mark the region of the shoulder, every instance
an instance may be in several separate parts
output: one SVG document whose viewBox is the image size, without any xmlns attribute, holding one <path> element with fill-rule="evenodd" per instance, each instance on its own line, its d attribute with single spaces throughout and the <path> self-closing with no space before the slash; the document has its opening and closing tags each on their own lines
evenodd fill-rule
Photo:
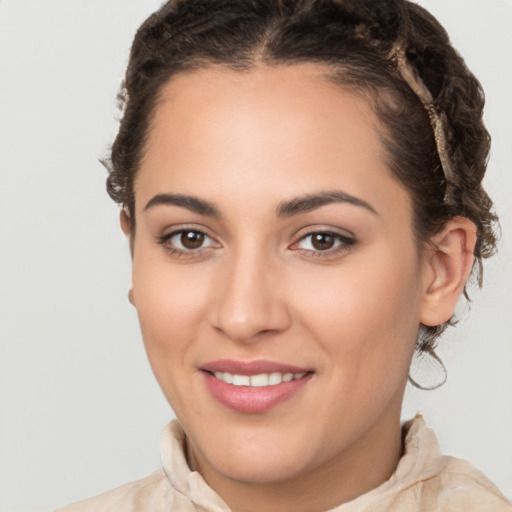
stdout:
<svg viewBox="0 0 512 512">
<path fill-rule="evenodd" d="M 146 477 L 123 485 L 94 497 L 68 505 L 55 511 L 56 512 L 138 512 L 143 511 L 162 512 L 176 509 L 184 512 L 193 511 L 193 506 L 187 498 L 177 492 L 169 483 L 164 473 L 161 469 Z"/>
<path fill-rule="evenodd" d="M 488 478 L 466 460 L 444 456 L 445 464 L 443 469 L 434 477 L 421 483 L 421 489 L 422 501 L 428 502 L 435 499 L 438 507 L 434 510 L 445 511 L 461 510 L 468 512 L 492 511 L 497 512 L 512 512 L 512 506 L 508 500 Z"/>
<path fill-rule="evenodd" d="M 391 479 L 380 487 L 355 501 L 352 507 L 342 508 L 343 512 L 408 512 L 417 511 L 446 512 L 512 512 L 512 506 L 507 499 L 485 475 L 465 460 L 441 454 L 438 442 L 433 430 L 427 427 L 422 417 L 418 416 L 404 425 L 404 453 Z"/>
<path fill-rule="evenodd" d="M 432 467 L 422 475 L 413 478 L 393 482 L 392 480 L 373 492 L 356 500 L 349 504 L 340 508 L 340 512 L 476 512 L 512 512 L 512 505 L 502 493 L 479 471 L 468 462 L 464 460 L 446 456 L 440 456 L 436 462 L 436 468 Z"/>
<path fill-rule="evenodd" d="M 417 475 L 416 491 L 418 495 L 418 500 L 426 510 L 435 510 L 441 512 L 461 511 L 470 512 L 490 511 L 497 512 L 512 512 L 512 505 L 493 483 L 479 470 L 466 460 L 441 454 L 438 442 L 433 431 L 427 427 L 421 417 L 416 417 L 412 425 L 417 427 L 417 438 L 419 442 L 415 445 L 416 461 L 420 463 L 421 469 Z"/>
</svg>

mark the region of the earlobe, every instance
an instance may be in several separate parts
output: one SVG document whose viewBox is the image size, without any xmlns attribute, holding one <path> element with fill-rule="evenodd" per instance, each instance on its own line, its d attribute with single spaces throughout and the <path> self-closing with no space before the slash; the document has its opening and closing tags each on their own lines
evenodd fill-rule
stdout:
<svg viewBox="0 0 512 512">
<path fill-rule="evenodd" d="M 423 300 L 420 318 L 420 322 L 424 325 L 431 326 L 439 325 L 449 320 L 453 315 L 458 300 L 462 292 L 473 267 L 476 238 L 476 225 L 470 220 L 463 217 L 457 217 L 447 223 L 442 232 L 432 238 L 430 247 L 426 251 L 424 262 Z"/>
<path fill-rule="evenodd" d="M 135 301 L 133 292 L 133 288 L 130 288 L 128 294 L 128 299 L 131 305 L 135 306 Z"/>
</svg>

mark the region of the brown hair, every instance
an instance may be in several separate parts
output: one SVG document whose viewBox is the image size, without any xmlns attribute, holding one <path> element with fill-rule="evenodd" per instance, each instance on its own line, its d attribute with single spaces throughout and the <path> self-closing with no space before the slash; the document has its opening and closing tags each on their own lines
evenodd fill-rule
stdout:
<svg viewBox="0 0 512 512">
<path fill-rule="evenodd" d="M 481 261 L 494 253 L 496 245 L 494 226 L 498 220 L 492 211 L 492 203 L 481 184 L 486 168 L 491 139 L 482 121 L 484 95 L 480 84 L 451 45 L 447 33 L 434 17 L 421 7 L 405 0 L 220 0 L 170 0 L 142 24 L 134 39 L 120 98 L 122 113 L 119 131 L 106 164 L 109 171 L 107 186 L 109 195 L 128 211 L 135 230 L 134 180 L 144 152 L 152 114 L 162 87 L 176 73 L 218 65 L 242 72 L 259 65 L 286 65 L 304 62 L 314 62 L 324 65 L 331 79 L 365 96 L 371 103 L 383 129 L 382 139 L 387 151 L 389 167 L 411 195 L 413 201 L 415 234 L 420 245 L 442 229 L 446 222 L 456 216 L 466 217 L 476 224 L 475 273 L 481 285 Z M 431 111 L 442 118 L 446 150 L 451 169 L 449 181 L 443 170 L 431 123 L 432 117 L 400 73 L 396 61 L 389 56 L 398 41 L 403 41 L 406 62 L 432 98 Z M 417 349 L 438 359 L 434 351 L 436 339 L 451 322 L 434 327 L 423 326 Z"/>
</svg>

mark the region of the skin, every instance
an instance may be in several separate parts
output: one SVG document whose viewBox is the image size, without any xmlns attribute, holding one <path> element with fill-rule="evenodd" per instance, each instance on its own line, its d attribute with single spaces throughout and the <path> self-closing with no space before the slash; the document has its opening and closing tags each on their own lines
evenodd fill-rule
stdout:
<svg viewBox="0 0 512 512">
<path fill-rule="evenodd" d="M 136 232 L 124 211 L 120 221 L 133 246 L 133 296 L 149 360 L 158 382 L 187 434 L 189 461 L 234 511 L 320 511 L 348 501 L 389 479 L 402 453 L 400 418 L 401 403 L 420 323 L 435 325 L 450 319 L 472 265 L 476 230 L 468 219 L 456 218 L 420 252 L 413 238 L 411 197 L 386 166 L 379 125 L 367 101 L 324 80 L 322 68 L 314 63 L 290 66 L 259 67 L 243 74 L 214 67 L 174 77 L 165 87 L 154 115 L 146 152 L 135 183 Z M 200 369 L 206 362 L 219 359 L 253 360 L 266 359 L 314 369 L 313 377 L 296 396 L 265 412 L 254 414 L 236 412 L 219 403 L 207 390 Z M 335 201 L 285 218 L 275 215 L 279 204 L 307 194 L 337 190 L 363 201 L 371 207 Z M 158 194 L 182 194 L 213 203 L 220 217 L 194 212 L 182 204 L 147 204 Z M 201 231 L 207 235 L 199 249 L 184 248 L 178 235 L 160 244 L 157 239 L 181 229 Z M 340 234 L 330 249 L 313 251 L 311 232 Z"/>
</svg>

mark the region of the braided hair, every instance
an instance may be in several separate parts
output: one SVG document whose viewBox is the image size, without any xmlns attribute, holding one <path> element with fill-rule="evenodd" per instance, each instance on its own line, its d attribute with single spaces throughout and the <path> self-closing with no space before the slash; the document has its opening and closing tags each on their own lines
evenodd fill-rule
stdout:
<svg viewBox="0 0 512 512">
<path fill-rule="evenodd" d="M 135 207 L 134 182 L 146 145 L 152 114 L 163 86 L 177 73 L 219 65 L 242 73 L 260 65 L 273 66 L 312 62 L 323 65 L 329 77 L 341 86 L 364 96 L 372 106 L 382 130 L 381 136 L 389 168 L 410 193 L 414 209 L 414 232 L 419 247 L 428 242 L 429 238 L 442 230 L 447 221 L 459 215 L 470 219 L 477 227 L 474 274 L 480 286 L 482 279 L 482 260 L 495 252 L 497 218 L 492 209 L 492 203 L 482 186 L 490 145 L 490 137 L 482 121 L 484 94 L 479 82 L 466 66 L 463 59 L 451 45 L 447 33 L 435 18 L 423 8 L 406 0 L 217 0 L 170 0 L 146 20 L 139 29 L 134 39 L 124 82 L 118 97 L 122 114 L 118 133 L 105 164 L 108 170 L 107 189 L 112 198 L 128 211 L 132 225 L 135 231 Z M 416 350 L 438 359 L 435 350 L 437 338 L 454 319 L 439 326 L 422 326 Z"/>
</svg>

